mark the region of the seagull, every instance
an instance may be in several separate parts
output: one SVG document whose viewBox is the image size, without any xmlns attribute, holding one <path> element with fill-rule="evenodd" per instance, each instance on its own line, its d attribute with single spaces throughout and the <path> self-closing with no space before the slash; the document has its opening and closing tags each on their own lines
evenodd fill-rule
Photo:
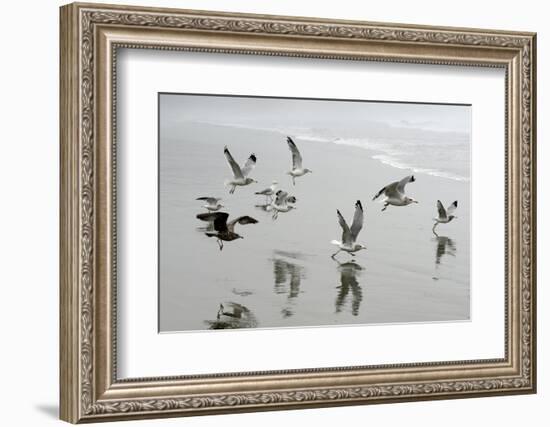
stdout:
<svg viewBox="0 0 550 427">
<path fill-rule="evenodd" d="M 223 207 L 224 206 L 219 203 L 218 203 L 221 199 L 222 198 L 208 197 L 200 197 L 195 200 L 199 200 L 206 201 L 206 204 L 202 206 L 207 209 L 209 211 L 217 211 Z"/>
<path fill-rule="evenodd" d="M 275 193 L 275 190 L 278 183 L 277 181 L 272 181 L 272 182 L 271 186 L 261 191 L 257 192 L 254 193 L 257 195 L 262 195 L 266 196 L 266 202 L 269 196 L 270 199 Z"/>
<path fill-rule="evenodd" d="M 296 208 L 292 204 L 296 203 L 297 199 L 293 196 L 289 196 L 287 192 L 278 189 L 275 200 L 272 204 L 273 216 L 273 220 L 277 219 L 279 212 L 287 212 Z"/>
<path fill-rule="evenodd" d="M 410 182 L 415 182 L 415 179 L 413 175 L 411 175 L 404 178 L 400 181 L 394 182 L 384 187 L 374 196 L 372 200 L 376 200 L 380 196 L 384 194 L 386 197 L 382 211 L 386 210 L 389 205 L 398 206 L 404 206 L 408 205 L 412 203 L 417 203 L 419 202 L 409 197 L 404 194 L 406 184 Z"/>
<path fill-rule="evenodd" d="M 303 168 L 302 163 L 302 157 L 296 145 L 293 140 L 289 137 L 287 137 L 287 142 L 290 150 L 292 154 L 292 170 L 286 173 L 292 177 L 293 185 L 295 185 L 295 178 L 299 177 L 312 172 L 309 168 Z"/>
<path fill-rule="evenodd" d="M 236 186 L 244 186 L 258 182 L 253 179 L 248 177 L 248 175 L 252 170 L 255 166 L 257 158 L 254 153 L 251 154 L 244 165 L 242 169 L 236 162 L 226 146 L 224 148 L 224 154 L 232 170 L 234 178 L 226 181 L 226 185 L 231 185 L 230 194 L 232 194 L 235 192 Z"/>
<path fill-rule="evenodd" d="M 227 222 L 229 214 L 225 212 L 210 212 L 208 213 L 203 213 L 196 215 L 197 219 L 208 222 L 212 222 L 213 224 L 214 231 L 204 233 L 209 237 L 216 237 L 220 250 L 223 250 L 223 241 L 232 241 L 243 237 L 233 231 L 237 223 L 244 225 L 245 224 L 255 224 L 259 221 L 249 216 L 241 216 L 236 218 L 229 222 Z"/>
<path fill-rule="evenodd" d="M 347 224 L 339 210 L 337 210 L 338 221 L 343 230 L 342 237 L 342 241 L 332 240 L 331 243 L 335 245 L 339 246 L 339 250 L 331 256 L 333 258 L 341 251 L 345 251 L 354 257 L 356 252 L 367 248 L 363 245 L 355 243 L 359 233 L 363 226 L 364 212 L 360 200 L 357 200 L 355 207 L 355 211 L 351 228 Z"/>
<path fill-rule="evenodd" d="M 445 210 L 441 201 L 437 200 L 438 217 L 433 219 L 435 223 L 431 231 L 436 235 L 435 230 L 436 226 L 440 223 L 448 223 L 457 217 L 451 214 L 456 210 L 458 205 L 458 201 L 456 200 Z"/>
</svg>

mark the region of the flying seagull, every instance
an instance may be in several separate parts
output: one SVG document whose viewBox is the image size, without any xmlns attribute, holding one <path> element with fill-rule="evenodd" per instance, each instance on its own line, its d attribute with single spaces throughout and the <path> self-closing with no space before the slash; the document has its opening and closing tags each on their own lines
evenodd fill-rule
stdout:
<svg viewBox="0 0 550 427">
<path fill-rule="evenodd" d="M 273 220 L 277 219 L 279 212 L 287 212 L 296 208 L 292 204 L 296 203 L 297 199 L 293 196 L 289 196 L 287 192 L 281 190 L 277 190 L 276 197 L 272 204 L 273 216 Z"/>
<path fill-rule="evenodd" d="M 408 205 L 412 203 L 417 203 L 419 202 L 405 195 L 404 193 L 406 184 L 410 182 L 415 182 L 415 177 L 412 175 L 406 177 L 399 181 L 394 182 L 384 187 L 374 196 L 372 200 L 375 200 L 383 194 L 386 196 L 386 197 L 382 211 L 386 210 L 389 205 L 398 206 L 404 206 Z"/>
<path fill-rule="evenodd" d="M 363 226 L 364 212 L 360 200 L 357 200 L 355 207 L 355 211 L 351 228 L 348 225 L 339 210 L 337 210 L 337 215 L 339 223 L 342 228 L 342 241 L 332 240 L 331 243 L 338 246 L 339 250 L 331 256 L 334 258 L 341 250 L 347 252 L 354 257 L 356 252 L 366 248 L 365 246 L 357 243 L 356 242 L 358 235 Z"/>
<path fill-rule="evenodd" d="M 295 186 L 295 178 L 299 177 L 312 172 L 309 168 L 303 168 L 302 163 L 302 156 L 293 140 L 289 137 L 287 137 L 287 142 L 290 150 L 292 154 L 292 170 L 286 173 L 292 177 L 292 181 Z"/>
<path fill-rule="evenodd" d="M 272 182 L 271 186 L 261 191 L 255 192 L 256 195 L 261 195 L 266 196 L 266 202 L 267 200 L 267 199 L 272 197 L 275 193 L 275 190 L 278 183 L 277 181 L 272 181 Z"/>
<path fill-rule="evenodd" d="M 236 186 L 245 186 L 257 182 L 253 179 L 248 177 L 249 174 L 255 166 L 257 158 L 254 153 L 251 154 L 245 163 L 242 169 L 236 162 L 226 146 L 224 148 L 224 154 L 232 170 L 233 174 L 233 179 L 227 180 L 225 184 L 231 186 L 230 193 L 231 194 L 235 193 Z"/>
<path fill-rule="evenodd" d="M 208 197 L 200 197 L 195 200 L 201 200 L 206 202 L 206 204 L 202 206 L 207 209 L 209 211 L 217 211 L 223 207 L 219 202 L 222 198 Z"/>
<path fill-rule="evenodd" d="M 212 222 L 213 224 L 214 231 L 204 233 L 209 237 L 216 237 L 220 250 L 223 250 L 223 241 L 232 241 L 243 237 L 233 231 L 237 223 L 244 225 L 247 224 L 254 224 L 258 222 L 257 220 L 249 216 L 241 216 L 236 218 L 229 222 L 227 222 L 229 214 L 225 212 L 213 212 L 211 213 L 203 213 L 196 215 L 197 219 L 208 222 Z"/>
<path fill-rule="evenodd" d="M 435 222 L 432 230 L 435 235 L 435 229 L 438 224 L 443 223 L 450 223 L 453 219 L 458 218 L 452 214 L 456 209 L 458 205 L 458 201 L 455 200 L 449 207 L 445 210 L 441 201 L 437 200 L 438 218 L 433 218 Z"/>
</svg>

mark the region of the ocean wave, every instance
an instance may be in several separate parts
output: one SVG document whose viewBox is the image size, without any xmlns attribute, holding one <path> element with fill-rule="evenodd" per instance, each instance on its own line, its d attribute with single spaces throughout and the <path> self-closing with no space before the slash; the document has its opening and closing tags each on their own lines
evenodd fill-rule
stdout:
<svg viewBox="0 0 550 427">
<path fill-rule="evenodd" d="M 469 159 L 469 154 L 468 145 L 461 142 L 452 143 L 464 151 L 466 159 L 463 166 L 465 172 L 463 175 L 434 166 L 445 162 L 440 158 L 449 155 L 448 148 L 449 144 L 440 150 L 435 149 L 441 144 L 434 144 L 431 142 L 424 144 L 420 142 L 415 146 L 415 150 L 420 153 L 416 158 L 411 153 L 410 146 L 405 148 L 405 143 L 400 144 L 399 141 L 394 140 L 390 142 L 367 139 L 352 139 L 337 138 L 332 141 L 334 144 L 351 146 L 365 149 L 373 152 L 371 158 L 389 166 L 399 169 L 413 171 L 414 173 L 425 174 L 463 182 L 469 181 L 469 166 L 467 163 Z M 456 163 L 456 159 L 447 160 L 447 162 L 452 161 Z"/>
</svg>

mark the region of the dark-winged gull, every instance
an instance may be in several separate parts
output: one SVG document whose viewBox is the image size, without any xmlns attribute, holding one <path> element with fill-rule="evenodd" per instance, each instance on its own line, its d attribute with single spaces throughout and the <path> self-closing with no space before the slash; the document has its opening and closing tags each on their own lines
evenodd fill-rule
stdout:
<svg viewBox="0 0 550 427">
<path fill-rule="evenodd" d="M 455 200 L 446 210 L 441 201 L 437 200 L 438 217 L 433 219 L 435 222 L 432 230 L 435 235 L 435 229 L 438 224 L 443 223 L 450 223 L 453 219 L 457 218 L 456 216 L 451 214 L 456 210 L 459 202 Z"/>
<path fill-rule="evenodd" d="M 358 235 L 363 226 L 364 215 L 362 205 L 358 199 L 355 206 L 355 211 L 351 228 L 348 225 L 338 209 L 337 212 L 338 221 L 342 229 L 342 241 L 332 240 L 331 243 L 338 246 L 339 250 L 331 256 L 334 258 L 341 250 L 347 252 L 354 257 L 356 252 L 366 248 L 365 246 L 357 243 L 356 242 Z"/>
<path fill-rule="evenodd" d="M 398 206 L 406 206 L 412 203 L 417 203 L 419 202 L 405 195 L 405 187 L 407 183 L 411 182 L 415 182 L 415 177 L 412 175 L 406 177 L 399 181 L 394 182 L 384 187 L 374 196 L 372 200 L 375 200 L 383 194 L 386 196 L 386 197 L 382 211 L 386 210 L 389 205 Z"/>
<path fill-rule="evenodd" d="M 241 216 L 236 218 L 229 222 L 227 222 L 229 214 L 225 212 L 213 212 L 211 213 L 203 213 L 196 215 L 197 219 L 208 222 L 212 222 L 213 224 L 214 231 L 204 233 L 209 237 L 216 237 L 220 250 L 223 250 L 223 241 L 232 241 L 243 237 L 234 232 L 235 225 L 238 223 L 242 225 L 247 224 L 254 224 L 258 222 L 257 220 L 249 216 Z"/>
<path fill-rule="evenodd" d="M 232 170 L 233 174 L 233 179 L 227 180 L 225 184 L 231 186 L 230 193 L 231 194 L 235 193 L 236 186 L 245 186 L 257 182 L 253 179 L 248 177 L 249 174 L 255 166 L 257 159 L 254 153 L 251 154 L 245 163 L 242 169 L 236 162 L 226 146 L 224 148 L 224 154 Z"/>
<path fill-rule="evenodd" d="M 273 216 L 273 220 L 277 219 L 279 212 L 284 212 L 282 213 L 288 212 L 293 209 L 297 209 L 291 204 L 296 203 L 297 199 L 293 196 L 289 196 L 287 192 L 281 190 L 277 190 L 276 197 L 272 204 Z"/>
<path fill-rule="evenodd" d="M 292 177 L 292 181 L 295 186 L 295 178 L 299 177 L 312 172 L 311 170 L 302 166 L 302 156 L 292 138 L 287 137 L 287 142 L 290 150 L 292 154 L 292 170 L 286 173 Z"/>
<path fill-rule="evenodd" d="M 207 209 L 209 211 L 217 211 L 223 207 L 224 206 L 218 202 L 222 199 L 221 198 L 211 197 L 200 197 L 195 200 L 198 200 L 204 201 L 207 203 L 206 204 L 202 206 Z"/>
</svg>

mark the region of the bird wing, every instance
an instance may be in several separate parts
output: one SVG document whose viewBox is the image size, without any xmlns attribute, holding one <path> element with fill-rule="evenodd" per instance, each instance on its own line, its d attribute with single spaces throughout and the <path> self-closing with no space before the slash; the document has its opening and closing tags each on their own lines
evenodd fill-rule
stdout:
<svg viewBox="0 0 550 427">
<path fill-rule="evenodd" d="M 437 206 L 439 218 L 440 219 L 444 220 L 447 219 L 447 213 L 441 201 L 439 200 L 437 200 Z"/>
<path fill-rule="evenodd" d="M 385 193 L 388 186 L 386 186 L 379 190 L 374 196 L 372 200 L 374 201 L 375 200 L 383 194 Z M 393 184 L 398 184 L 396 183 L 395 183 Z"/>
<path fill-rule="evenodd" d="M 285 204 L 286 204 L 288 193 L 281 190 L 279 190 L 276 194 L 275 204 L 281 206 Z"/>
<path fill-rule="evenodd" d="M 211 205 L 215 205 L 219 200 L 221 200 L 220 198 L 210 197 L 200 197 L 195 200 L 200 200 L 205 201 L 209 204 Z"/>
<path fill-rule="evenodd" d="M 244 177 L 243 173 L 231 154 L 226 146 L 225 148 L 224 146 L 224 154 L 232 170 L 233 174 L 236 179 L 243 179 Z"/>
<path fill-rule="evenodd" d="M 242 225 L 249 224 L 255 224 L 259 222 L 255 219 L 249 216 L 241 216 L 234 219 L 227 224 L 229 231 L 233 231 L 236 224 L 238 223 Z"/>
<path fill-rule="evenodd" d="M 265 189 L 254 193 L 257 195 L 266 195 L 270 193 L 272 191 L 271 188 L 267 188 Z"/>
<path fill-rule="evenodd" d="M 447 209 L 447 213 L 450 215 L 451 214 L 455 211 L 458 206 L 458 201 L 455 200 Z"/>
<path fill-rule="evenodd" d="M 337 214 L 339 223 L 342 228 L 343 231 L 342 236 L 342 242 L 344 245 L 348 245 L 352 243 L 351 231 L 350 230 L 345 220 L 339 210 L 337 210 Z"/>
<path fill-rule="evenodd" d="M 225 212 L 214 212 L 212 213 L 205 213 L 197 214 L 195 218 L 208 222 L 212 222 L 215 230 L 219 232 L 227 231 L 227 221 L 229 214 Z"/>
<path fill-rule="evenodd" d="M 255 167 L 257 159 L 254 153 L 252 153 L 249 157 L 245 163 L 244 167 L 242 169 L 242 173 L 244 177 L 247 177 L 254 167 Z"/>
<path fill-rule="evenodd" d="M 363 226 L 364 212 L 360 201 L 358 199 L 355 205 L 355 211 L 351 228 L 350 230 L 351 234 L 352 241 L 355 242 L 357 238 L 359 233 Z"/>
<path fill-rule="evenodd" d="M 415 180 L 414 176 L 412 175 L 411 175 L 404 178 L 400 181 L 397 184 L 396 188 L 398 192 L 403 193 L 404 193 L 406 184 L 410 182 L 414 182 Z"/>
<path fill-rule="evenodd" d="M 287 142 L 290 150 L 292 154 L 292 157 L 293 169 L 301 169 L 302 167 L 302 157 L 296 145 L 293 140 L 289 137 L 287 137 Z"/>
</svg>

